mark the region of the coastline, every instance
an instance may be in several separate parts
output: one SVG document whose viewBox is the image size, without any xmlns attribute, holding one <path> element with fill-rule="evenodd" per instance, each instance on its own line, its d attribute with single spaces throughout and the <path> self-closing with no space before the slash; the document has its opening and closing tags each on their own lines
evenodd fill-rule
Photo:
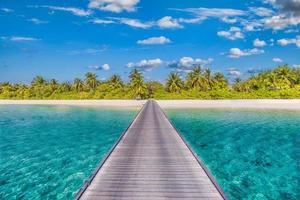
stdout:
<svg viewBox="0 0 300 200">
<path fill-rule="evenodd" d="M 163 108 L 173 109 L 180 108 L 219 108 L 242 109 L 269 109 L 300 110 L 300 99 L 287 100 L 273 99 L 262 99 L 256 100 L 257 99 L 253 100 L 157 100 L 158 104 Z M 141 107 L 147 100 L 0 100 L 0 105 L 52 105 L 75 106 L 88 106 L 111 107 L 121 108 L 132 107 Z"/>
</svg>

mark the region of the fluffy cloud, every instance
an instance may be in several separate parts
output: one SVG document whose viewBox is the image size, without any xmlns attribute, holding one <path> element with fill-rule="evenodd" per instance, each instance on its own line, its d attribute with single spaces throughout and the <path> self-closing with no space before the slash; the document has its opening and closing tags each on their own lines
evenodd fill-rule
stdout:
<svg viewBox="0 0 300 200">
<path fill-rule="evenodd" d="M 116 23 L 116 22 L 112 20 L 102 19 L 96 19 L 98 18 L 91 20 L 89 21 L 95 24 L 111 24 Z"/>
<path fill-rule="evenodd" d="M 222 19 L 223 18 L 227 17 L 242 16 L 248 14 L 244 11 L 235 9 L 217 8 L 205 8 L 202 7 L 198 8 L 194 8 L 178 9 L 174 9 L 180 11 L 192 13 L 192 14 L 203 17 L 214 17 Z"/>
<path fill-rule="evenodd" d="M 285 46 L 291 44 L 295 44 L 299 49 L 300 47 L 300 35 L 296 36 L 296 38 L 288 39 L 283 39 L 277 40 L 277 43 L 282 46 Z"/>
<path fill-rule="evenodd" d="M 108 71 L 110 69 L 110 65 L 108 64 L 103 64 L 102 67 L 103 70 Z"/>
<path fill-rule="evenodd" d="M 275 62 L 279 63 L 283 62 L 283 60 L 279 58 L 273 58 L 272 61 Z"/>
<path fill-rule="evenodd" d="M 30 18 L 32 19 L 27 19 L 27 21 L 31 22 L 37 25 L 50 23 L 48 21 L 44 21 L 36 18 Z"/>
<path fill-rule="evenodd" d="M 265 24 L 275 30 L 280 30 L 290 26 L 295 26 L 299 24 L 300 24 L 300 1 L 298 0 L 267 0 L 267 2 L 271 3 L 275 8 L 279 10 L 279 12 L 277 15 L 273 16 L 270 18 L 266 19 Z"/>
<path fill-rule="evenodd" d="M 221 20 L 226 23 L 230 24 L 234 24 L 238 22 L 239 21 L 235 18 L 223 17 Z"/>
<path fill-rule="evenodd" d="M 170 16 L 166 16 L 156 21 L 142 21 L 138 19 L 128 18 L 112 17 L 108 17 L 104 19 L 98 19 L 96 18 L 88 21 L 95 24 L 113 24 L 115 23 L 120 24 L 124 24 L 132 27 L 146 29 L 154 27 L 158 27 L 164 29 L 171 29 L 182 28 L 184 27 L 180 24 L 196 24 L 201 23 L 204 19 L 199 17 L 197 18 L 173 18 Z"/>
<path fill-rule="evenodd" d="M 253 45 L 256 47 L 263 47 L 267 45 L 266 42 L 257 38 L 257 40 L 256 38 L 253 42 Z"/>
<path fill-rule="evenodd" d="M 11 13 L 15 11 L 13 9 L 5 8 L 0 8 L 0 10 L 7 13 Z"/>
<path fill-rule="evenodd" d="M 133 62 L 128 63 L 126 66 L 128 68 L 137 68 L 144 71 L 150 71 L 154 69 L 156 67 L 164 63 L 163 62 L 161 59 L 157 58 L 158 59 L 153 59 L 147 60 L 145 59 L 135 63 Z"/>
<path fill-rule="evenodd" d="M 296 15 L 300 15 L 300 1 L 298 0 L 272 0 L 273 4 L 274 4 L 281 8 L 283 11 L 292 12 Z"/>
<path fill-rule="evenodd" d="M 139 3 L 139 0 L 89 0 L 88 8 L 97 9 L 104 11 L 108 11 L 118 13 L 125 11 L 130 12 L 137 10 L 135 6 Z"/>
<path fill-rule="evenodd" d="M 239 58 L 245 56 L 249 56 L 253 55 L 262 54 L 264 53 L 264 50 L 256 49 L 258 48 L 248 49 L 242 50 L 238 48 L 231 48 L 229 52 L 228 57 L 233 58 Z"/>
<path fill-rule="evenodd" d="M 280 14 L 282 15 L 277 15 L 272 17 L 268 19 L 266 19 L 265 24 L 270 27 L 274 29 L 275 30 L 281 30 L 286 28 L 292 25 L 298 25 L 300 22 L 300 16 L 288 16 L 284 14 Z"/>
<path fill-rule="evenodd" d="M 102 70 L 106 71 L 110 70 L 110 68 L 109 64 L 103 64 L 102 66 L 94 65 L 88 66 L 88 68 L 96 70 Z"/>
<path fill-rule="evenodd" d="M 114 19 L 118 21 L 119 23 L 124 24 L 125 24 L 132 27 L 145 29 L 149 28 L 153 26 L 153 23 L 151 22 L 143 22 L 137 19 L 123 18 L 112 18 L 110 19 Z"/>
<path fill-rule="evenodd" d="M 182 28 L 182 27 L 178 22 L 178 20 L 174 19 L 170 16 L 166 16 L 162 18 L 157 21 L 157 25 L 161 28 Z"/>
<path fill-rule="evenodd" d="M 67 55 L 76 55 L 83 54 L 98 55 L 102 52 L 104 52 L 107 48 L 107 46 L 103 45 L 105 46 L 103 46 L 100 48 L 89 48 L 81 50 L 74 50 L 66 52 L 69 54 Z"/>
<path fill-rule="evenodd" d="M 229 73 L 226 73 L 230 76 L 236 77 L 240 77 L 242 74 L 238 69 L 234 68 L 228 68 L 227 71 Z"/>
<path fill-rule="evenodd" d="M 78 8 L 73 7 L 69 7 L 53 6 L 33 6 L 37 8 L 40 7 L 47 8 L 51 10 L 59 11 L 63 11 L 72 13 L 73 15 L 80 16 L 88 16 L 92 14 L 93 12 L 90 10 L 86 10 Z"/>
<path fill-rule="evenodd" d="M 206 59 L 208 60 L 204 60 L 199 58 L 195 59 L 191 57 L 182 57 L 180 60 L 171 62 L 168 65 L 169 67 L 174 68 L 179 71 L 187 72 L 191 71 L 194 67 L 199 66 L 201 66 L 209 64 L 213 62 L 213 59 L 211 58 Z"/>
<path fill-rule="evenodd" d="M 30 37 L 24 37 L 16 36 L 4 37 L 4 36 L 0 38 L 3 40 L 7 40 L 17 42 L 36 41 L 40 40 L 41 39 Z"/>
<path fill-rule="evenodd" d="M 198 17 L 197 18 L 185 19 L 187 18 L 182 18 L 176 19 L 179 21 L 177 22 L 191 24 L 196 24 L 200 23 L 207 18 L 203 17 Z"/>
<path fill-rule="evenodd" d="M 232 40 L 243 39 L 244 37 L 243 33 L 242 33 L 240 28 L 236 27 L 232 27 L 227 31 L 221 31 L 217 32 L 217 35 L 221 37 L 228 38 L 226 39 Z"/>
<path fill-rule="evenodd" d="M 262 69 L 257 69 L 259 68 L 251 67 L 253 68 L 249 68 L 247 71 L 247 73 L 252 74 L 254 74 L 259 73 L 263 71 Z"/>
<path fill-rule="evenodd" d="M 137 42 L 138 44 L 147 45 L 162 44 L 166 44 L 171 42 L 171 40 L 170 39 L 163 36 L 159 36 L 161 37 L 153 37 L 146 39 L 142 40 L 138 40 Z"/>
<path fill-rule="evenodd" d="M 250 7 L 250 10 L 252 13 L 261 17 L 265 17 L 270 16 L 274 14 L 274 11 L 270 9 L 263 7 Z"/>
</svg>

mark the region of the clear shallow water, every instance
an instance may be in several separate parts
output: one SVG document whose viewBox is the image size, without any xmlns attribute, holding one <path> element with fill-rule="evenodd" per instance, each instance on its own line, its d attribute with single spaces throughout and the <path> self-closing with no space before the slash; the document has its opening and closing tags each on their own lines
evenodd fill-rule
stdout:
<svg viewBox="0 0 300 200">
<path fill-rule="evenodd" d="M 275 200 L 300 199 L 300 191 L 299 187 L 300 175 L 299 154 L 300 156 L 300 112 L 274 111 L 209 110 L 205 109 L 187 110 L 179 110 L 167 110 L 167 113 L 171 120 L 179 131 L 195 151 L 202 159 L 215 177 L 230 199 L 273 199 Z"/>
<path fill-rule="evenodd" d="M 92 172 L 100 161 L 106 154 L 117 139 L 133 119 L 137 110 L 121 110 L 89 108 L 53 106 L 0 106 L 0 199 L 72 199 L 74 195 L 81 186 L 83 182 Z"/>
</svg>

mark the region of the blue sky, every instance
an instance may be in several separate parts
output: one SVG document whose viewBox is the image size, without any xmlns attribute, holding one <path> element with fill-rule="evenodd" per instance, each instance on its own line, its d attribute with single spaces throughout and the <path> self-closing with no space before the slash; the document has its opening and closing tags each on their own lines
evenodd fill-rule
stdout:
<svg viewBox="0 0 300 200">
<path fill-rule="evenodd" d="M 26 1 L 8 0 L 1 0 L 0 5 L 0 82 L 5 81 L 29 83 L 34 76 L 41 75 L 49 79 L 56 78 L 61 81 L 71 81 L 76 77 L 83 78 L 84 74 L 89 71 L 96 73 L 100 79 L 105 79 L 114 74 L 119 74 L 126 80 L 129 73 L 133 68 L 139 68 L 147 79 L 164 81 L 170 71 L 178 71 L 183 76 L 196 65 L 202 65 L 211 69 L 216 72 L 220 71 L 230 78 L 240 77 L 244 78 L 260 70 L 269 69 L 285 63 L 298 68 L 300 64 L 300 0 L 255 0 L 251 1 L 241 0 L 220 0 L 216 1 L 206 0 L 147 0 L 78 0 L 52 1 L 30 0 Z"/>
</svg>

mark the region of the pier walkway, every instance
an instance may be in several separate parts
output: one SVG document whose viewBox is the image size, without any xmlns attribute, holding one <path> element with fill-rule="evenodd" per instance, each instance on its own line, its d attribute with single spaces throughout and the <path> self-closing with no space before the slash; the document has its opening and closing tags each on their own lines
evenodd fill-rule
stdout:
<svg viewBox="0 0 300 200">
<path fill-rule="evenodd" d="M 172 125 L 158 104 L 153 100 L 149 100 L 143 107 L 129 127 L 124 133 L 108 155 L 98 167 L 94 173 L 81 189 L 75 197 L 75 199 L 88 200 L 105 199 L 148 200 L 173 199 L 206 199 L 213 200 L 227 198 L 221 189 L 205 167 L 184 141 Z"/>
</svg>

